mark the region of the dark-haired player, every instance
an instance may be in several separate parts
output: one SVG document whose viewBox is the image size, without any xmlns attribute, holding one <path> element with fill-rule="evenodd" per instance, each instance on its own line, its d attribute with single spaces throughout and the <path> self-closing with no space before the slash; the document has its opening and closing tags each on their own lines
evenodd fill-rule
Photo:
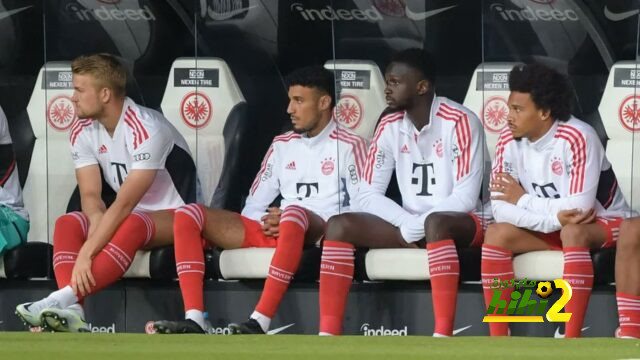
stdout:
<svg viewBox="0 0 640 360">
<path fill-rule="evenodd" d="M 483 215 L 483 204 L 480 198 L 485 163 L 489 158 L 483 138 L 482 124 L 472 111 L 453 101 L 435 94 L 435 65 L 430 55 L 419 49 L 409 49 L 396 53 L 385 72 L 387 103 L 392 112 L 382 118 L 377 128 L 368 153 L 358 207 L 367 213 L 351 213 L 332 217 L 329 221 L 324 243 L 320 279 L 320 335 L 341 335 L 344 310 L 353 275 L 354 247 L 385 248 L 424 248 L 426 239 L 430 274 L 435 322 L 434 337 L 452 336 L 457 295 L 459 272 L 457 247 L 480 246 L 483 238 L 483 228 L 488 220 Z M 394 169 L 402 197 L 402 207 L 384 195 Z"/>
<path fill-rule="evenodd" d="M 155 321 L 154 326 L 160 333 L 201 333 L 205 332 L 203 293 L 204 262 L 202 241 L 226 249 L 253 247 L 276 247 L 260 300 L 247 322 L 230 325 L 233 334 L 263 334 L 267 332 L 272 318 L 298 267 L 304 246 L 316 243 L 323 235 L 326 221 L 330 216 L 349 210 L 351 198 L 356 196 L 365 157 L 366 145 L 363 139 L 339 127 L 332 117 L 335 97 L 333 74 L 326 69 L 314 66 L 296 70 L 287 77 L 289 104 L 287 109 L 294 130 L 275 137 L 265 156 L 241 214 L 192 204 L 184 206 L 176 211 L 174 227 L 177 270 L 185 308 L 185 321 Z M 267 208 L 279 194 L 283 197 L 279 208 Z"/>
<path fill-rule="evenodd" d="M 491 301 L 493 293 L 488 287 L 495 277 L 505 281 L 514 278 L 512 255 L 540 250 L 563 250 L 564 266 L 563 278 L 572 286 L 573 295 L 564 311 L 573 315 L 566 326 L 565 337 L 579 337 L 593 282 L 593 268 L 589 251 L 596 248 L 615 246 L 620 223 L 629 209 L 617 185 L 616 178 L 598 136 L 591 126 L 571 116 L 571 90 L 567 78 L 542 64 L 517 65 L 510 73 L 509 83 L 510 87 L 508 125 L 502 132 L 497 145 L 492 171 L 492 209 L 496 223 L 488 227 L 482 254 L 482 279 L 487 304 Z M 491 336 L 509 335 L 508 323 L 490 323 Z M 502 291 L 501 300 L 509 300 L 512 287 Z"/>
</svg>

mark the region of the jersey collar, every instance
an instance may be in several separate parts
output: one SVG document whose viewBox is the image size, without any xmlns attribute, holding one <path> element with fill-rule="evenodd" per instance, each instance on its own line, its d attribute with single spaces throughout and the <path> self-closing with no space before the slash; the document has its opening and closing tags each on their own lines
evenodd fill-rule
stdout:
<svg viewBox="0 0 640 360">
<path fill-rule="evenodd" d="M 121 111 L 121 115 L 114 131 L 113 137 L 115 138 L 117 133 L 123 130 L 120 128 L 124 127 L 125 120 L 124 119 L 126 111 L 129 106 L 134 105 L 133 101 L 128 97 L 125 97 L 125 101 L 123 103 L 123 107 Z"/>
<path fill-rule="evenodd" d="M 429 122 L 423 127 L 422 131 L 428 131 L 432 125 L 434 120 L 436 116 L 437 111 L 441 101 L 439 97 L 434 93 L 434 95 L 431 106 L 429 117 Z M 404 116 L 400 130 L 406 134 L 411 135 L 420 133 L 416 128 L 413 123 L 408 117 L 406 110 L 404 112 Z"/>
<path fill-rule="evenodd" d="M 307 137 L 306 132 L 302 137 L 309 147 L 313 147 L 319 144 L 324 142 L 336 128 L 336 121 L 332 118 L 321 132 L 317 135 L 311 138 Z"/>
<path fill-rule="evenodd" d="M 550 144 L 552 144 L 558 125 L 558 121 L 554 121 L 553 125 L 551 127 L 541 138 L 534 142 L 530 142 L 527 140 L 534 149 L 540 151 L 542 150 Z"/>
</svg>

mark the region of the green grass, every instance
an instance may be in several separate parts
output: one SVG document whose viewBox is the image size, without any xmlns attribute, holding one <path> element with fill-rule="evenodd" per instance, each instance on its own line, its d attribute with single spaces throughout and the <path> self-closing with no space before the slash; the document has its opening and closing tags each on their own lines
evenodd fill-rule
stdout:
<svg viewBox="0 0 640 360">
<path fill-rule="evenodd" d="M 371 359 L 421 359 L 430 358 L 447 359 L 451 358 L 468 359 L 505 358 L 514 359 L 541 358 L 565 360 L 574 359 L 619 359 L 640 358 L 640 341 L 605 338 L 573 339 L 517 338 L 462 337 L 445 339 L 412 336 L 408 337 L 381 337 L 347 336 L 333 338 L 297 335 L 257 336 L 152 335 L 136 334 L 81 334 L 0 332 L 0 359 L 59 359 L 66 360 L 77 359 L 90 360 L 107 359 L 111 360 L 132 359 L 208 359 L 304 359 L 350 359 L 354 358 Z"/>
</svg>

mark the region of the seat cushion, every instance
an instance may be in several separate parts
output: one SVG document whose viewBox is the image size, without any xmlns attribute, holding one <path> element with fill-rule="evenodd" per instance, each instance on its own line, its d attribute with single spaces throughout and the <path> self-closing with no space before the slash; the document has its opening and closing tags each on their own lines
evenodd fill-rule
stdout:
<svg viewBox="0 0 640 360">
<path fill-rule="evenodd" d="M 365 260 L 366 278 L 370 280 L 429 280 L 430 276 L 429 271 L 428 255 L 426 249 L 370 249 L 365 256 Z M 467 248 L 465 249 L 458 249 L 458 253 L 461 266 L 460 269 L 460 281 L 476 281 L 480 279 L 480 248 Z"/>
<path fill-rule="evenodd" d="M 366 273 L 369 280 L 428 280 L 429 278 L 427 250 L 421 249 L 370 249 L 367 253 L 365 259 Z"/>
<path fill-rule="evenodd" d="M 223 279 L 266 279 L 272 258 L 276 248 L 245 248 L 243 249 L 223 250 L 220 255 L 220 273 Z M 321 253 L 320 249 L 315 247 L 304 248 L 298 271 L 294 274 L 294 279 L 298 281 L 313 281 L 318 279 Z"/>
<path fill-rule="evenodd" d="M 564 263 L 562 251 L 534 251 L 514 256 L 513 265 L 515 276 L 518 279 L 525 279 L 539 281 L 545 281 L 557 279 L 561 279 L 563 275 L 563 267 Z"/>
</svg>

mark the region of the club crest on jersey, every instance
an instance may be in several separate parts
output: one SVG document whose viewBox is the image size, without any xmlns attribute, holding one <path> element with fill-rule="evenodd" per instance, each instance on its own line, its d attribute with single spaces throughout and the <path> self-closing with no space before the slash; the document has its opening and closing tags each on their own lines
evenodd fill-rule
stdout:
<svg viewBox="0 0 640 360">
<path fill-rule="evenodd" d="M 558 157 L 553 157 L 551 160 L 551 170 L 554 174 L 559 176 L 562 174 L 563 170 L 563 165 L 561 159 Z"/>
<path fill-rule="evenodd" d="M 403 146 L 401 148 L 400 152 L 403 153 L 408 153 L 406 154 L 410 153 L 410 151 L 407 145 L 408 144 L 403 144 Z"/>
<path fill-rule="evenodd" d="M 439 139 L 434 142 L 433 147 L 436 154 L 439 158 L 441 158 L 443 157 L 443 153 L 444 151 L 442 139 Z"/>
<path fill-rule="evenodd" d="M 325 175 L 329 175 L 333 173 L 335 166 L 333 158 L 329 157 L 330 158 L 325 158 L 321 163 L 321 169 L 323 174 Z"/>
</svg>

